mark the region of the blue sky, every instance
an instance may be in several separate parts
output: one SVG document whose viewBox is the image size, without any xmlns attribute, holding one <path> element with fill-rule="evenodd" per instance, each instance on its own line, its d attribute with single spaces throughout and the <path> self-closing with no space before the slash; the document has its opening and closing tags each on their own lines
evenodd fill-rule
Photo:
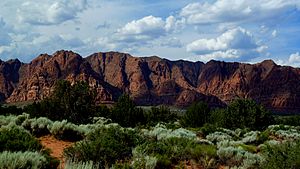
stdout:
<svg viewBox="0 0 300 169">
<path fill-rule="evenodd" d="M 97 52 L 114 51 L 126 52 L 136 56 L 150 56 L 155 55 L 173 60 L 181 59 L 206 62 L 212 59 L 228 61 L 239 61 L 253 63 L 272 58 L 277 63 L 283 65 L 300 66 L 300 0 L 258 0 L 254 1 L 244 0 L 163 0 L 45 0 L 41 1 L 35 0 L 0 0 L 0 59 L 5 60 L 17 58 L 24 62 L 28 62 L 40 54 L 45 53 L 51 54 L 60 49 L 72 50 L 84 56 Z"/>
</svg>

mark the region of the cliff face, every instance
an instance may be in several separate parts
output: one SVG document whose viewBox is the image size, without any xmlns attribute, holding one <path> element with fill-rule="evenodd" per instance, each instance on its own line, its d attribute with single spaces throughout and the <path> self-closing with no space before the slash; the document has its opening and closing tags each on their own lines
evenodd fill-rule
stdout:
<svg viewBox="0 0 300 169">
<path fill-rule="evenodd" d="M 129 93 L 135 100 L 138 104 L 145 105 L 169 104 L 180 106 L 186 106 L 197 100 L 203 100 L 214 106 L 221 106 L 237 98 L 251 98 L 261 103 L 271 110 L 282 112 L 300 112 L 300 69 L 296 68 L 278 66 L 272 60 L 267 60 L 257 64 L 230 63 L 215 61 L 211 61 L 205 64 L 201 62 L 175 61 L 171 61 L 155 57 L 134 57 L 128 54 L 114 52 L 100 53 L 96 53 L 84 58 L 77 54 L 70 51 L 58 51 L 52 55 L 42 54 L 27 64 L 22 63 L 18 60 L 11 60 L 6 62 L 0 61 L 0 100 L 8 102 L 16 102 L 42 99 L 48 96 L 55 82 L 60 79 L 65 79 L 72 82 L 82 80 L 87 82 L 91 86 L 96 88 L 98 92 L 97 99 L 101 102 L 108 102 L 115 101 L 118 96 L 123 92 Z"/>
</svg>

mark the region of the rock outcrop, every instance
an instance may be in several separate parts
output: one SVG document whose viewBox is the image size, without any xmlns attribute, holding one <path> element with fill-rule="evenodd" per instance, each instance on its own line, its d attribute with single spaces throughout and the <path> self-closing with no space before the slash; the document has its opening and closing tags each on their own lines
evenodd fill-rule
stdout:
<svg viewBox="0 0 300 169">
<path fill-rule="evenodd" d="M 0 61 L 0 100 L 8 102 L 19 102 L 44 99 L 49 95 L 56 81 L 60 79 L 64 79 L 73 83 L 76 81 L 85 81 L 91 86 L 97 89 L 98 94 L 97 98 L 99 102 L 108 103 L 115 101 L 120 94 L 124 92 L 128 93 L 139 105 L 150 105 L 167 104 L 179 106 L 186 106 L 197 100 L 203 100 L 214 106 L 222 106 L 237 98 L 251 98 L 261 103 L 271 110 L 278 112 L 295 113 L 300 112 L 300 75 L 300 69 L 291 67 L 276 65 L 272 60 L 267 60 L 257 64 L 247 64 L 235 62 L 222 62 L 213 60 L 205 64 L 201 62 L 177 61 L 172 61 L 154 56 L 152 57 L 134 57 L 128 54 L 115 52 L 96 53 L 84 58 L 77 54 L 71 51 L 58 51 L 52 55 L 44 54 L 40 55 L 29 63 L 22 63 L 18 60 Z"/>
</svg>

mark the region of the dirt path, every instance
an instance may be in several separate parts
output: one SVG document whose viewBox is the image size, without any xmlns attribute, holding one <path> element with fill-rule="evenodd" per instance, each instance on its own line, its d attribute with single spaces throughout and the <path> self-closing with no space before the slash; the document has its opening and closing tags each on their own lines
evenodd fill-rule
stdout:
<svg viewBox="0 0 300 169">
<path fill-rule="evenodd" d="M 51 135 L 47 135 L 47 136 L 40 137 L 39 139 L 42 145 L 47 148 L 51 150 L 51 156 L 58 158 L 60 160 L 60 164 L 58 168 L 63 169 L 64 167 L 64 162 L 65 162 L 63 157 L 63 153 L 64 149 L 73 145 L 74 143 L 75 142 L 71 142 L 58 140 L 52 136 Z"/>
</svg>

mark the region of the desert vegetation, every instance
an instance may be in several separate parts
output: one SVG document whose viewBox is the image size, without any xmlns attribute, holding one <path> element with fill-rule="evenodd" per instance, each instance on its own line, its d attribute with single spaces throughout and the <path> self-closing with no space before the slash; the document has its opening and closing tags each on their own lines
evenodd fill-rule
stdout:
<svg viewBox="0 0 300 169">
<path fill-rule="evenodd" d="M 85 83 L 78 83 L 73 86 L 69 83 L 63 81 L 58 83 L 53 95 L 47 99 L 22 108 L 1 106 L 0 111 L 0 168 L 57 168 L 59 161 L 50 156 L 50 151 L 41 145 L 37 138 L 47 135 L 51 135 L 60 140 L 71 141 L 75 143 L 64 150 L 64 157 L 66 161 L 65 168 L 72 169 L 90 168 L 95 169 L 109 168 L 116 169 L 136 169 L 185 168 L 189 167 L 198 168 L 247 168 L 251 169 L 260 168 L 266 169 L 273 168 L 300 168 L 300 126 L 298 126 L 298 116 L 288 116 L 284 117 L 274 116 L 262 106 L 251 100 L 235 100 L 225 108 L 211 108 L 206 103 L 198 102 L 190 106 L 184 114 L 178 114 L 173 112 L 166 106 L 153 107 L 147 110 L 136 106 L 128 95 L 122 95 L 113 107 L 99 106 L 93 101 L 94 93 Z"/>
</svg>

